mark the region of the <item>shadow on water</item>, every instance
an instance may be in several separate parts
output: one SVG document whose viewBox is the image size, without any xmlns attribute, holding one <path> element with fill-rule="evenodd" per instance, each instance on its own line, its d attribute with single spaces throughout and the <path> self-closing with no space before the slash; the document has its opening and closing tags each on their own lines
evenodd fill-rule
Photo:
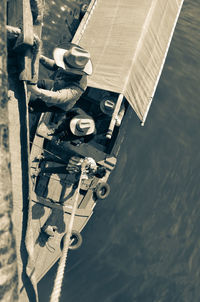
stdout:
<svg viewBox="0 0 200 302">
<path fill-rule="evenodd" d="M 139 122 L 134 114 L 127 130 L 127 135 L 119 155 L 118 164 L 110 179 L 112 193 L 108 199 L 98 203 L 95 209 L 94 215 L 83 232 L 84 243 L 81 249 L 70 253 L 68 260 L 62 294 L 61 301 L 80 302 L 84 301 L 125 302 L 184 302 L 194 302 L 199 301 L 200 291 L 199 286 L 200 264 L 200 236 L 199 232 L 200 196 L 199 178 L 200 156 L 200 142 L 199 138 L 200 120 L 199 116 L 200 108 L 199 96 L 200 92 L 199 78 L 200 62 L 200 46 L 198 42 L 200 3 L 186 0 L 179 20 L 166 63 L 145 127 L 140 127 Z M 48 301 L 56 271 L 55 266 L 39 284 L 39 290 L 41 301 Z"/>
</svg>

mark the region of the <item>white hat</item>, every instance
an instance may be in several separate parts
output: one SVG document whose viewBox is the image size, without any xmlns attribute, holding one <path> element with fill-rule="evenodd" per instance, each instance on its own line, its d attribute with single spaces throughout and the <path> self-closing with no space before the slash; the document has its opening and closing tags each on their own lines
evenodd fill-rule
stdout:
<svg viewBox="0 0 200 302">
<path fill-rule="evenodd" d="M 114 101 L 110 99 L 106 98 L 104 99 L 100 102 L 100 108 L 103 113 L 110 116 L 112 115 L 115 108 L 115 104 L 116 105 Z"/>
<path fill-rule="evenodd" d="M 83 117 L 80 115 L 81 116 L 77 116 L 71 119 L 70 124 L 70 129 L 73 134 L 77 136 L 83 136 L 88 135 L 94 133 L 95 129 L 95 123 L 93 119 L 89 117 Z"/>
<path fill-rule="evenodd" d="M 84 74 L 91 75 L 92 73 L 92 65 L 89 52 L 84 49 L 81 47 L 75 44 L 70 43 L 66 43 L 65 45 L 65 49 L 61 48 L 55 48 L 53 52 L 53 55 L 56 65 L 63 68 L 63 69 L 72 73 L 77 74 L 83 75 Z"/>
</svg>

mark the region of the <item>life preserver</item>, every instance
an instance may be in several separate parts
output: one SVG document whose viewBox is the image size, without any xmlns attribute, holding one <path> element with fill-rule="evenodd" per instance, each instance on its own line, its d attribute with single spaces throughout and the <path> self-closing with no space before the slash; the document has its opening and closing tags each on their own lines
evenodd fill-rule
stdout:
<svg viewBox="0 0 200 302">
<path fill-rule="evenodd" d="M 96 197 L 99 199 L 104 199 L 109 195 L 110 191 L 110 187 L 108 183 L 102 182 L 98 184 L 95 191 Z"/>
</svg>

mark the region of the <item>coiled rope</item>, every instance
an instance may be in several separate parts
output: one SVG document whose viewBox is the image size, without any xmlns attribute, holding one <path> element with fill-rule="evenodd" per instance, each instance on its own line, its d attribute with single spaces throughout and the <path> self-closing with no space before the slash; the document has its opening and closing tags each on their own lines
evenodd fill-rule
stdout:
<svg viewBox="0 0 200 302">
<path fill-rule="evenodd" d="M 54 285 L 50 300 L 50 302 L 58 302 L 60 297 L 62 284 L 64 275 L 64 271 L 66 264 L 67 256 L 70 244 L 71 238 L 75 215 L 77 209 L 78 203 L 78 199 L 80 188 L 82 177 L 84 171 L 81 167 L 81 173 L 77 189 L 75 200 L 72 211 L 66 235 L 65 234 L 64 241 L 63 252 L 59 262 L 59 264 L 56 276 L 54 283 Z"/>
</svg>

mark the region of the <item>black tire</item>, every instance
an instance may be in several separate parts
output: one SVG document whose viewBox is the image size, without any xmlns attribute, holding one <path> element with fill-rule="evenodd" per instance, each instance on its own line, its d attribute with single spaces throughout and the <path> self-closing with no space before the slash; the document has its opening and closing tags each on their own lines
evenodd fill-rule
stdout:
<svg viewBox="0 0 200 302">
<path fill-rule="evenodd" d="M 100 183 L 99 183 L 96 188 L 95 193 L 97 198 L 100 199 L 104 199 L 108 196 L 110 192 L 110 188 L 109 184 L 108 184 L 104 182 Z"/>
<path fill-rule="evenodd" d="M 69 247 L 69 249 L 74 250 L 79 249 L 82 244 L 83 240 L 81 235 L 80 232 L 73 230 L 72 232 L 71 239 L 74 239 L 75 241 L 76 242 L 72 242 L 72 243 Z M 66 235 L 67 234 L 65 234 L 62 239 L 60 245 L 60 249 L 63 250 L 64 239 Z"/>
<path fill-rule="evenodd" d="M 72 243 L 69 247 L 70 250 L 76 250 L 82 245 L 83 241 L 83 239 L 81 235 L 78 231 L 73 230 L 72 232 L 71 239 L 74 239 L 74 243 L 73 241 Z M 63 249 L 64 239 L 66 235 L 67 234 L 65 234 L 62 239 L 60 243 L 60 248 L 62 252 Z"/>
<path fill-rule="evenodd" d="M 80 232 L 73 230 L 72 232 L 71 239 L 74 239 L 75 241 L 75 243 L 71 242 L 73 243 L 69 246 L 69 249 L 74 250 L 79 249 L 82 244 L 83 241 L 82 236 L 80 233 Z"/>
</svg>

